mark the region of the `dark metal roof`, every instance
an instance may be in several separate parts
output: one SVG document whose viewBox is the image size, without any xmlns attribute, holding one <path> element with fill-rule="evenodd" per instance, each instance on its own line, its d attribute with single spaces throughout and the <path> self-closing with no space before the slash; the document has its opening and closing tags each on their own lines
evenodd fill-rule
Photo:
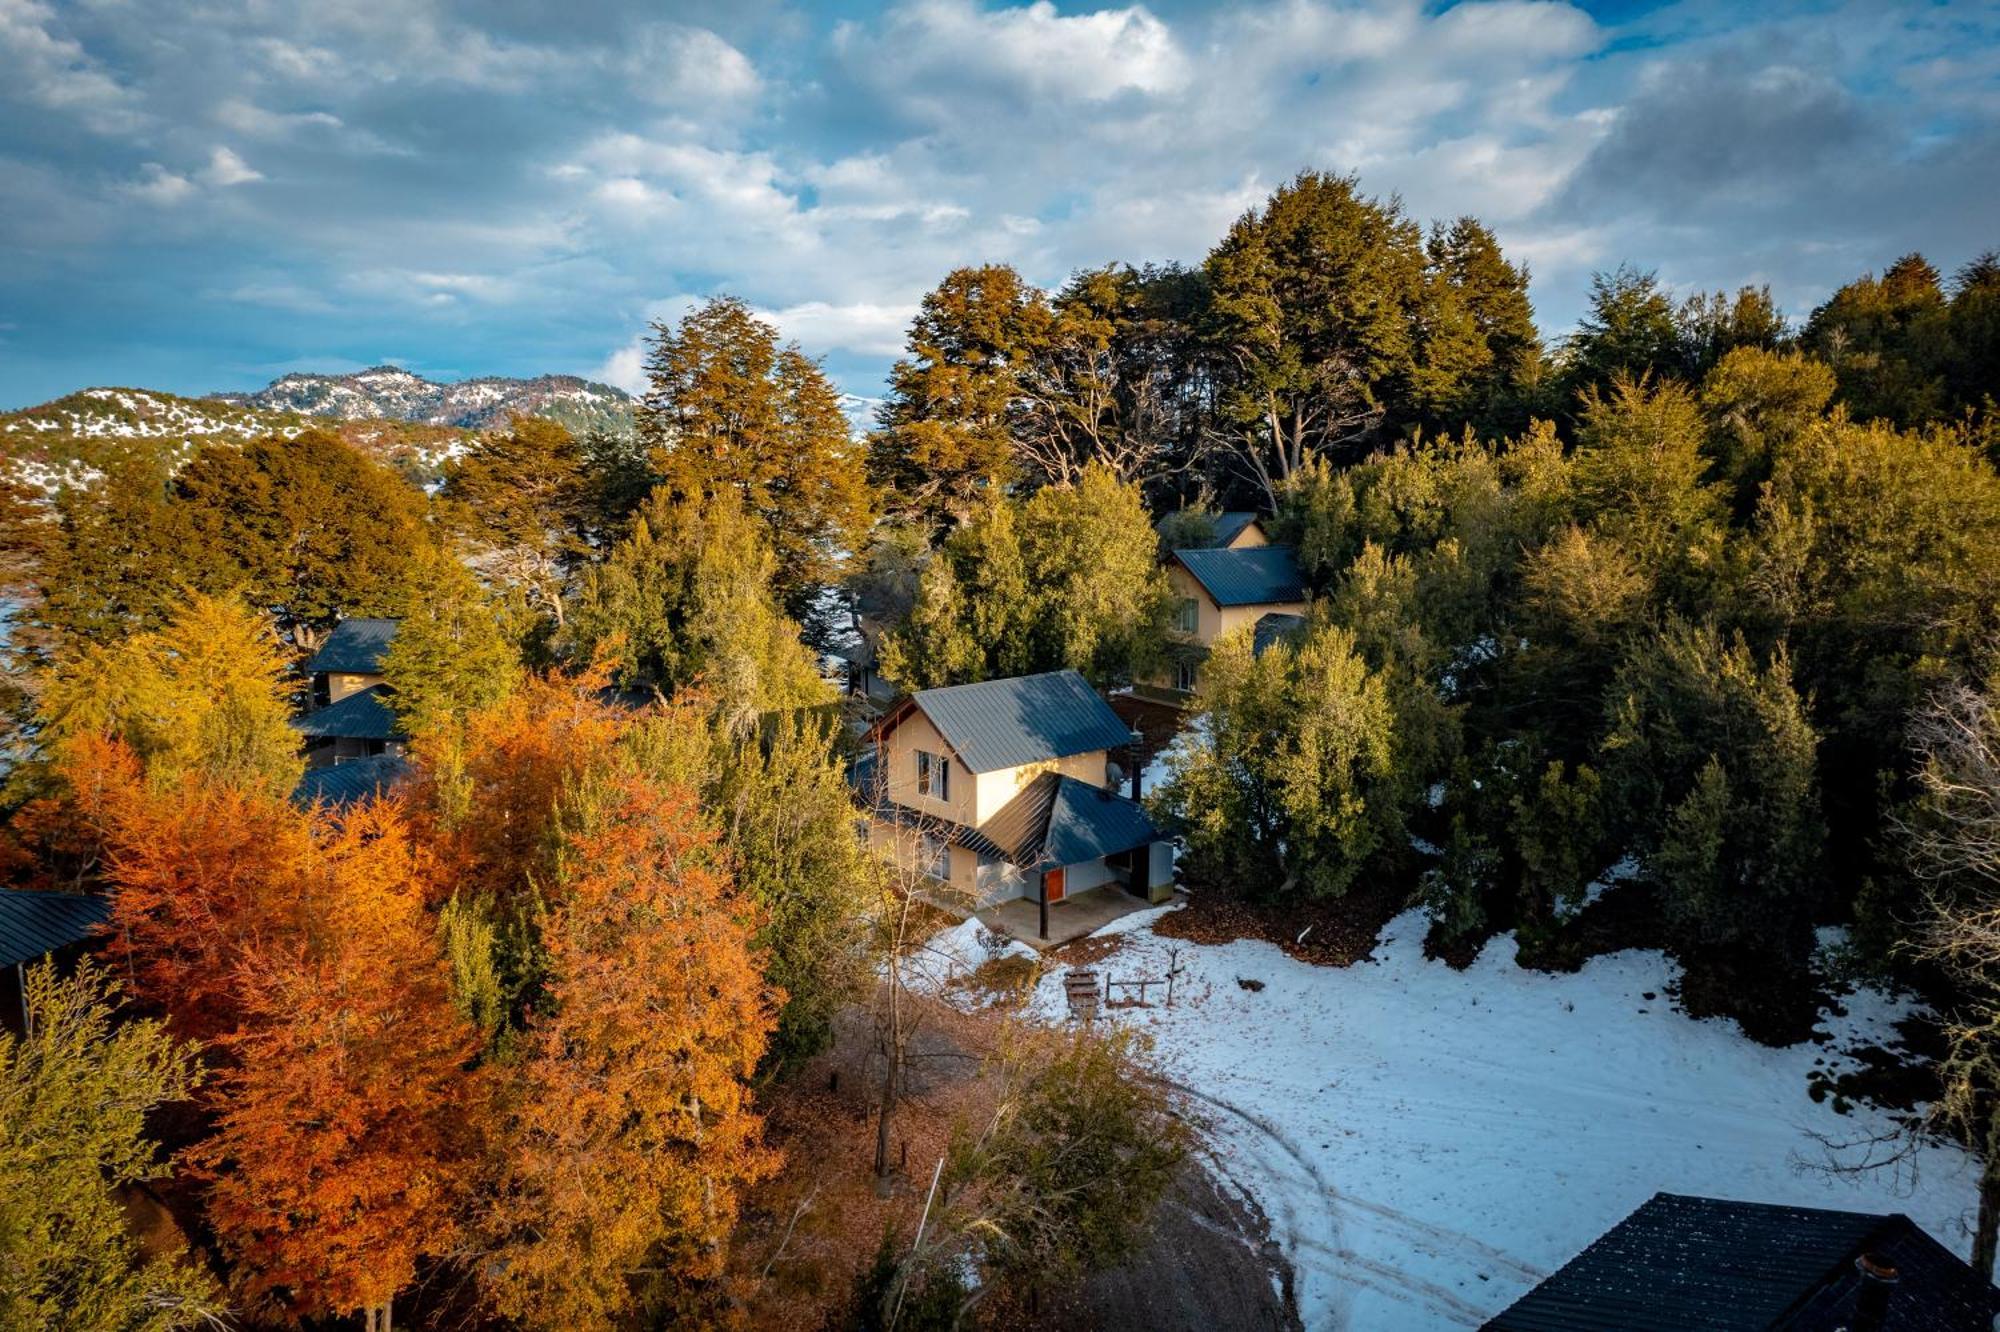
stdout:
<svg viewBox="0 0 2000 1332">
<path fill-rule="evenodd" d="M 326 804 L 337 808 L 374 796 L 391 787 L 408 770 L 405 760 L 399 755 L 381 754 L 306 770 L 292 794 L 293 801 L 300 806 Z"/>
<path fill-rule="evenodd" d="M 1005 849 L 1006 858 L 1024 870 L 1033 871 L 1086 862 L 1142 847 L 1162 837 L 1138 803 L 1115 793 L 1065 775 L 1047 772 L 1035 778 L 978 830 Z"/>
<path fill-rule="evenodd" d="M 1670 1329 L 1784 1329 L 1788 1332 L 1827 1332 L 1852 1324 L 1860 1281 L 1854 1262 L 1864 1251 L 1881 1255 L 1899 1270 L 1883 1327 L 1913 1332 L 1989 1327 L 2000 1302 L 1993 1287 L 1907 1218 L 1737 1202 L 1662 1193 L 1655 1196 L 1527 1295 L 1484 1325 L 1494 1332 L 1666 1332 Z"/>
<path fill-rule="evenodd" d="M 402 738 L 402 733 L 386 703 L 386 686 L 376 685 L 349 695 L 336 702 L 294 720 L 293 727 L 310 738 L 337 738 L 387 741 Z"/>
<path fill-rule="evenodd" d="M 1294 639 L 1304 628 L 1307 622 L 1304 616 L 1294 614 L 1273 612 L 1265 614 L 1256 621 L 1253 630 L 1253 651 L 1256 656 L 1261 656 L 1277 643 Z"/>
<path fill-rule="evenodd" d="M 1198 549 L 1176 551 L 1172 557 L 1190 572 L 1219 607 L 1300 602 L 1305 599 L 1303 580 L 1294 551 L 1289 547 L 1267 546 L 1234 550 Z"/>
<path fill-rule="evenodd" d="M 102 897 L 73 893 L 0 890 L 0 967 L 33 961 L 47 954 L 88 939 L 109 916 L 109 903 Z"/>
<path fill-rule="evenodd" d="M 381 657 L 395 636 L 399 620 L 384 618 L 351 618 L 340 622 L 306 667 L 307 673 L 381 674 Z"/>
<path fill-rule="evenodd" d="M 1129 744 L 1129 729 L 1077 671 L 1067 670 L 919 691 L 909 700 L 933 723 L 968 769 L 976 774 Z M 903 715 L 900 708 L 878 723 L 877 734 L 886 733 Z"/>
<path fill-rule="evenodd" d="M 1227 548 L 1247 527 L 1262 521 L 1255 511 L 1224 511 L 1214 515 L 1211 538 L 1199 546 L 1182 548 L 1189 549 Z M 1163 529 L 1173 515 L 1162 516 L 1156 523 L 1156 530 Z"/>
</svg>

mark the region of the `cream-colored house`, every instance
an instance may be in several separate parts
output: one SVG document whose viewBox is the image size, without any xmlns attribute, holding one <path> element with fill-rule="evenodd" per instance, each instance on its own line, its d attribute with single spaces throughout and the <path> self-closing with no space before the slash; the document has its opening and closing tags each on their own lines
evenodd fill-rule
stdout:
<svg viewBox="0 0 2000 1332">
<path fill-rule="evenodd" d="M 1201 664 L 1217 639 L 1242 627 L 1289 627 L 1307 612 L 1307 598 L 1295 552 L 1290 548 L 1263 544 L 1236 548 L 1186 549 L 1171 553 L 1165 571 L 1175 596 L 1170 674 L 1153 682 L 1186 693 L 1199 685 Z M 1260 647 L 1267 635 L 1259 630 Z"/>
<path fill-rule="evenodd" d="M 293 724 L 303 737 L 308 767 L 317 768 L 401 752 L 404 738 L 388 705 L 382 658 L 394 638 L 399 620 L 355 618 L 340 622 L 305 668 L 311 682 L 312 707 Z"/>
<path fill-rule="evenodd" d="M 1209 515 L 1212 528 L 1210 538 L 1200 544 L 1202 548 L 1225 549 L 1244 549 L 1269 545 L 1269 538 L 1258 514 L 1252 511 L 1224 511 Z M 1155 525 L 1165 540 L 1168 521 L 1178 515 L 1170 515 Z"/>
<path fill-rule="evenodd" d="M 873 725 L 857 779 L 872 818 L 871 837 L 908 858 L 966 908 L 981 909 L 1020 897 L 1051 907 L 1089 889 L 1115 887 L 1160 901 L 1171 888 L 1172 850 L 1138 804 L 1120 793 L 1115 758 L 1133 743 L 1128 727 L 1077 672 L 1065 671 L 921 691 L 902 700 Z"/>
</svg>

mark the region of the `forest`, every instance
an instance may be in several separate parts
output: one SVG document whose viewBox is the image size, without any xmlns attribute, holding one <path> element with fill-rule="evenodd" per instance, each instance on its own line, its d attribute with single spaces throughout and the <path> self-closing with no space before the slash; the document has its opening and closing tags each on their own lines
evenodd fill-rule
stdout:
<svg viewBox="0 0 2000 1332">
<path fill-rule="evenodd" d="M 1889 257 L 1795 320 L 1766 288 L 1678 293 L 1637 265 L 1598 274 L 1587 318 L 1559 339 L 1537 329 L 1526 269 L 1473 217 L 1425 225 L 1349 176 L 1304 172 L 1239 219 L 1197 264 L 1106 264 L 1044 291 L 1004 265 L 956 269 L 924 297 L 871 428 L 858 435 L 820 362 L 729 296 L 654 328 L 636 431 L 582 433 L 533 417 L 481 434 L 430 487 L 320 430 L 127 459 L 55 488 L 0 475 L 0 598 L 13 606 L 0 693 L 0 872 L 7 887 L 108 894 L 111 924 L 86 963 L 31 973 L 29 1034 L 0 1037 L 0 1326 L 192 1328 L 226 1308 L 247 1325 L 626 1326 L 765 1326 L 805 1309 L 835 1328 L 1001 1326 L 1065 1281 L 1119 1261 L 1182 1161 L 1187 1133 L 1130 1040 L 1015 1028 L 991 1055 L 1002 1104 L 954 1127 L 925 1231 L 869 1234 L 859 1262 L 794 1262 L 788 1249 L 812 1192 L 793 1119 L 847 1022 L 877 1054 L 882 1185 L 907 1038 L 902 964 L 920 944 L 921 887 L 858 840 L 847 771 L 856 745 L 826 662 L 864 619 L 880 629 L 880 672 L 912 690 L 1070 667 L 1107 692 L 1150 678 L 1171 651 L 1162 545 L 1199 544 L 1216 513 L 1253 509 L 1300 558 L 1311 609 L 1298 633 L 1260 652 L 1246 631 L 1218 644 L 1148 807 L 1179 840 L 1183 884 L 1284 931 L 1342 914 L 1371 927 L 1419 903 L 1432 954 L 1460 966 L 1509 932 L 1525 966 L 1567 971 L 1611 947 L 1664 947 L 1685 969 L 1680 1004 L 1776 1044 L 1807 1036 L 1828 976 L 1893 980 L 1946 1015 L 1921 1133 L 1960 1142 L 1986 1163 L 1973 1265 L 1991 1271 L 2000 1203 L 2000 257 Z M 385 669 L 409 761 L 394 789 L 343 807 L 298 804 L 300 667 L 344 617 L 401 619 Z M 180 1250 L 129 1236 L 119 1191 L 142 1184 L 176 1222 Z"/>
</svg>

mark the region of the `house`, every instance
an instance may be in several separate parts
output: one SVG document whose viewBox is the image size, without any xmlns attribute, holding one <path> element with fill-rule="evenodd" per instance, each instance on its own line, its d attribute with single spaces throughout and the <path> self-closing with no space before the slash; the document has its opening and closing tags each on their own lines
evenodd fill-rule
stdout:
<svg viewBox="0 0 2000 1332">
<path fill-rule="evenodd" d="M 1212 536 L 1197 547 L 1181 548 L 1238 549 L 1260 547 L 1269 544 L 1269 538 L 1258 515 L 1251 511 L 1226 511 L 1213 515 Z M 1172 514 L 1156 523 L 1156 529 L 1165 539 Z"/>
<path fill-rule="evenodd" d="M 1107 898 L 1080 909 L 1074 904 L 1095 890 L 1163 901 L 1171 891 L 1172 849 L 1136 801 L 1117 791 L 1123 777 L 1112 757 L 1133 745 L 1133 734 L 1080 674 L 1063 671 L 915 692 L 877 719 L 867 734 L 868 752 L 855 772 L 875 841 L 908 855 L 956 899 L 985 911 L 1020 901 L 1034 904 L 1038 939 L 1050 940 L 1050 911 L 1068 904 L 1082 915 L 1103 908 Z"/>
<path fill-rule="evenodd" d="M 1784 1328 L 1790 1332 L 1885 1332 L 1927 1332 L 1991 1328 L 2000 1309 L 2000 1292 L 1905 1216 L 1790 1207 L 1659 1193 L 1484 1327 L 1491 1332 L 1647 1332 L 1698 1328 L 1726 1332 Z"/>
<path fill-rule="evenodd" d="M 349 696 L 385 684 L 381 661 L 393 639 L 400 621 L 390 618 L 350 618 L 341 621 L 304 668 L 312 681 L 314 707 L 326 707 Z"/>
<path fill-rule="evenodd" d="M 307 664 L 313 707 L 292 724 L 302 734 L 309 770 L 402 751 L 405 739 L 387 702 L 388 692 L 381 661 L 396 632 L 398 620 L 357 618 L 342 621 Z"/>
<path fill-rule="evenodd" d="M 1175 597 L 1174 618 L 1170 625 L 1169 669 L 1151 682 L 1186 694 L 1199 685 L 1201 665 L 1218 639 L 1247 625 L 1260 640 L 1260 650 L 1300 624 L 1307 608 L 1306 591 L 1295 553 L 1291 548 L 1266 544 L 1227 549 L 1182 549 L 1170 554 L 1165 571 Z"/>
<path fill-rule="evenodd" d="M 0 1029 L 20 1034 L 26 1030 L 26 969 L 47 956 L 65 964 L 83 951 L 84 945 L 109 920 L 109 905 L 105 898 L 87 894 L 0 890 L 0 967 L 12 973 L 8 983 L 0 986 Z"/>
</svg>

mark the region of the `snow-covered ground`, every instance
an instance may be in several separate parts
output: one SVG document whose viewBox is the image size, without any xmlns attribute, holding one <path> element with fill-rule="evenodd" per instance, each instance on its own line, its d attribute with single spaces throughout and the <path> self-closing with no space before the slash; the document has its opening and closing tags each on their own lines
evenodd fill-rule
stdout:
<svg viewBox="0 0 2000 1332">
<path fill-rule="evenodd" d="M 1154 935 L 1157 910 L 1116 922 L 1125 943 L 1096 969 L 1113 979 L 1163 974 L 1177 949 L 1176 1006 L 1112 1012 L 1155 1036 L 1155 1061 L 1211 1119 L 1217 1168 L 1263 1208 L 1297 1273 L 1300 1312 L 1307 1328 L 1408 1329 L 1479 1325 L 1657 1191 L 1907 1214 L 1963 1256 L 1976 1174 L 1956 1150 L 1926 1150 L 1910 1188 L 1885 1171 L 1848 1180 L 1801 1167 L 1825 1158 L 1815 1134 L 1848 1140 L 1889 1122 L 1864 1108 L 1844 1116 L 1807 1095 L 1814 1062 L 1857 1044 L 1892 1040 L 1903 1003 L 1866 990 L 1844 1001 L 1849 1015 L 1824 1023 L 1835 1041 L 1776 1050 L 1752 1044 L 1727 1020 L 1690 1020 L 1666 1000 L 1675 965 L 1656 951 L 1630 951 L 1594 959 L 1577 975 L 1547 975 L 1517 968 L 1512 938 L 1496 939 L 1464 973 L 1422 958 L 1423 917 L 1413 911 L 1390 923 L 1371 961 L 1338 970 L 1296 962 L 1262 941 L 1204 947 Z M 1061 966 L 1044 975 L 1031 1003 L 1037 1017 L 1065 1020 Z"/>
</svg>

